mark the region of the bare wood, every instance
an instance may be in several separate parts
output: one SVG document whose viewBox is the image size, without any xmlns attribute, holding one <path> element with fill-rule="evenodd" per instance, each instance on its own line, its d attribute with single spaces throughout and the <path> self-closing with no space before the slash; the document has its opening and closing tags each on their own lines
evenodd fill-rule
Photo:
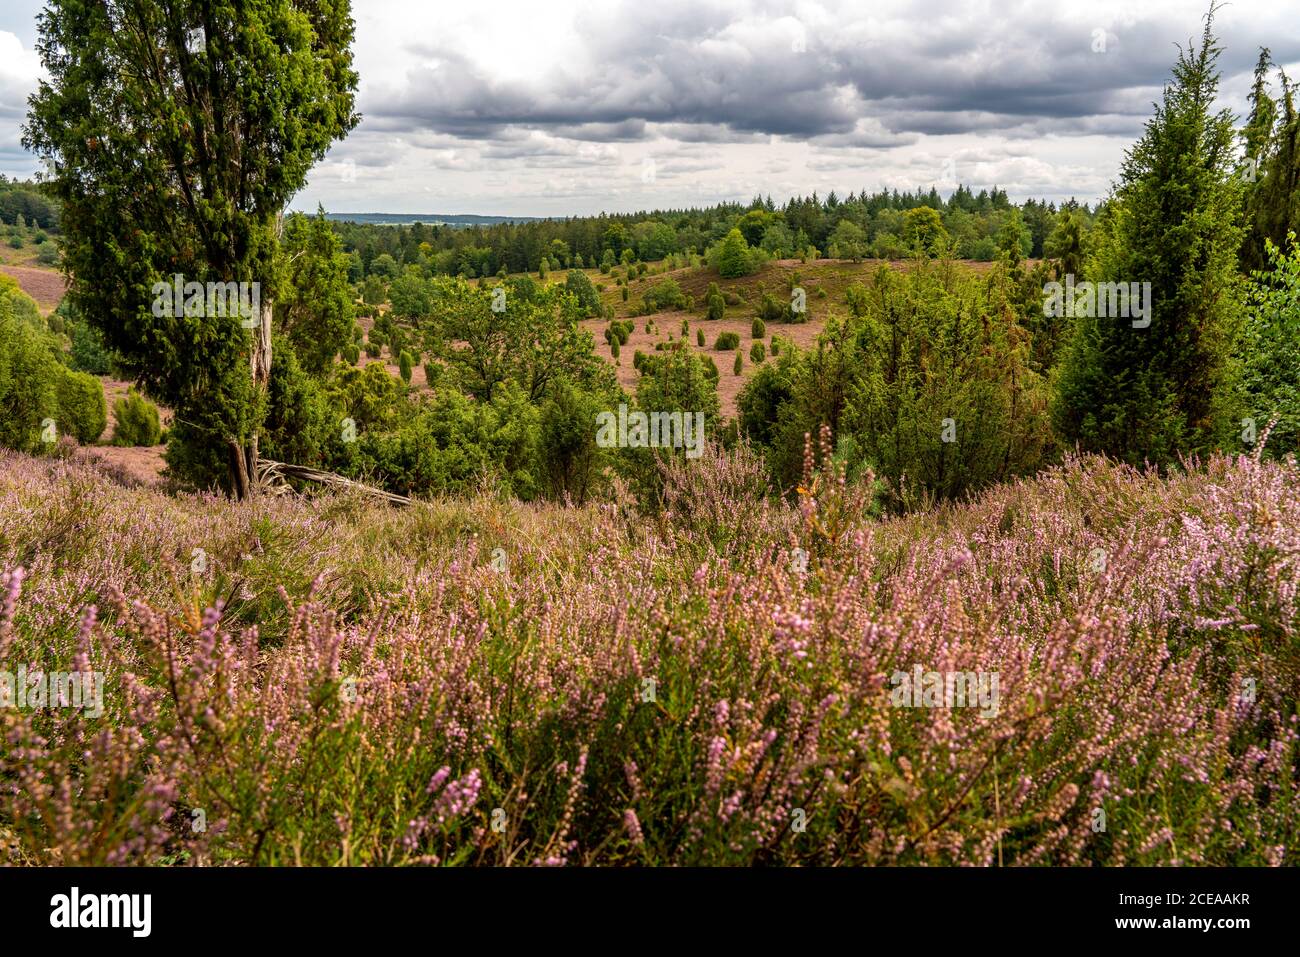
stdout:
<svg viewBox="0 0 1300 957">
<path fill-rule="evenodd" d="M 309 481 L 333 487 L 353 489 L 398 505 L 409 505 L 414 502 L 411 498 L 399 495 L 332 473 L 304 466 L 278 462 L 264 458 L 257 461 L 257 472 L 259 481 L 268 485 L 276 480 L 295 479 Z"/>
</svg>

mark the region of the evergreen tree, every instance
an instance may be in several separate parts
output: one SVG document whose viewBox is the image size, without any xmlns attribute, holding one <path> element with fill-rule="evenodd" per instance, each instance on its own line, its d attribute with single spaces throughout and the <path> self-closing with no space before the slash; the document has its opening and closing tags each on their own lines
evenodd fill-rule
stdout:
<svg viewBox="0 0 1300 957">
<path fill-rule="evenodd" d="M 1235 268 L 1240 241 L 1241 184 L 1232 167 L 1233 126 L 1230 112 L 1210 113 L 1219 81 L 1217 62 L 1220 50 L 1213 35 L 1211 9 L 1200 42 L 1181 51 L 1162 99 L 1139 142 L 1126 154 L 1112 212 L 1098 228 L 1102 232 L 1089 276 L 1101 282 L 1150 284 L 1145 316 L 1139 319 L 1131 301 L 1129 314 L 1079 317 L 1064 364 L 1055 411 L 1060 434 L 1086 450 L 1106 452 L 1132 464 L 1175 462 L 1180 454 L 1208 451 L 1227 433 L 1234 395 L 1232 354 L 1243 292 Z"/>
<path fill-rule="evenodd" d="M 63 252 L 73 303 L 101 332 L 129 375 L 176 412 L 168 453 L 172 469 L 198 485 L 221 481 L 243 496 L 251 487 L 270 376 L 280 213 L 305 182 L 309 168 L 356 123 L 351 46 L 354 28 L 347 0 L 252 0 L 239 4 L 176 4 L 145 0 L 124 4 L 88 4 L 74 0 L 51 0 L 39 17 L 39 48 L 48 77 L 31 98 L 24 143 L 53 169 L 49 189 L 62 204 Z M 179 274 L 192 283 L 259 284 L 261 298 L 251 316 L 229 315 L 226 309 L 171 310 L 159 305 L 158 289 Z"/>
<path fill-rule="evenodd" d="M 1245 156 L 1243 171 L 1247 232 L 1241 248 L 1241 265 L 1248 271 L 1264 268 L 1270 263 L 1265 246 L 1270 242 L 1281 249 L 1285 247 L 1288 233 L 1300 230 L 1300 121 L 1295 102 L 1295 87 L 1281 72 L 1281 98 L 1276 102 L 1269 96 L 1266 77 L 1271 63 L 1268 50 L 1262 49 L 1255 71 L 1254 83 L 1250 96 L 1251 110 L 1241 136 Z"/>
</svg>

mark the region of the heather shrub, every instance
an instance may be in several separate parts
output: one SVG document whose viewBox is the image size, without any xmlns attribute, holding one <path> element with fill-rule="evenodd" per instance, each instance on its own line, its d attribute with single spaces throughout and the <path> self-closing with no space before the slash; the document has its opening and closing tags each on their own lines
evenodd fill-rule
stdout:
<svg viewBox="0 0 1300 957">
<path fill-rule="evenodd" d="M 991 489 L 973 502 L 881 521 L 868 516 L 871 487 L 844 477 L 827 437 L 808 450 L 797 505 L 765 496 L 762 468 L 746 451 L 664 459 L 663 496 L 675 520 L 649 523 L 607 505 L 525 507 L 485 493 L 397 510 L 353 496 L 263 497 L 242 503 L 117 486 L 83 463 L 0 453 L 0 660 L 105 673 L 104 711 L 1 708 L 0 822 L 25 863 L 118 864 L 1167 865 L 1251 866 L 1296 864 L 1299 669 L 1292 642 L 1299 621 L 1300 485 L 1292 463 L 1217 456 L 1166 477 L 1091 458 Z M 892 696 L 898 677 L 916 669 L 998 675 L 996 706 L 913 706 Z"/>
</svg>

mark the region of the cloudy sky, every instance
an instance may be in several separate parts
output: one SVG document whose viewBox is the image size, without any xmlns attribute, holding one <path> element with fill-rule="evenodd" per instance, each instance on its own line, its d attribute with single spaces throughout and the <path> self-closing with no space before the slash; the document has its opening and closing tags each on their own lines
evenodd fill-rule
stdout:
<svg viewBox="0 0 1300 957">
<path fill-rule="evenodd" d="M 778 201 L 797 193 L 863 190 L 1002 186 L 1013 197 L 1096 199 L 1108 190 L 1124 150 L 1140 132 L 1181 44 L 1198 35 L 1205 0 L 1056 0 L 1049 2 L 690 0 L 574 0 L 465 2 L 461 0 L 356 0 L 360 125 L 314 169 L 294 208 L 357 212 L 559 215 L 703 205 L 769 193 Z M 1259 45 L 1300 78 L 1300 0 L 1236 0 L 1219 12 L 1223 105 L 1242 113 Z M 35 51 L 37 0 L 6 0 L 0 10 L 0 172 L 26 176 L 37 166 L 19 144 L 26 99 L 42 69 Z"/>
</svg>

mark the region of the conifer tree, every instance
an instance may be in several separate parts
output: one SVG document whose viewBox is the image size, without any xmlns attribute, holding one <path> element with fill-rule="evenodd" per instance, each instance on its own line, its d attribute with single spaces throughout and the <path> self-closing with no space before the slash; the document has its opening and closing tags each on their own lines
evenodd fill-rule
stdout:
<svg viewBox="0 0 1300 957">
<path fill-rule="evenodd" d="M 1129 301 L 1129 311 L 1093 308 L 1094 315 L 1079 318 L 1065 359 L 1054 413 L 1062 436 L 1086 450 L 1105 452 L 1131 464 L 1175 462 L 1180 454 L 1206 452 L 1227 435 L 1234 393 L 1233 347 L 1242 309 L 1242 290 L 1236 267 L 1241 237 L 1241 184 L 1234 168 L 1232 114 L 1210 112 L 1219 82 L 1217 63 L 1220 49 L 1211 30 L 1215 9 L 1210 9 L 1200 42 L 1181 50 L 1170 81 L 1141 139 L 1126 154 L 1111 214 L 1094 228 L 1102 233 L 1088 274 L 1099 283 L 1150 284 L 1145 316 L 1138 315 L 1142 304 Z"/>
</svg>

